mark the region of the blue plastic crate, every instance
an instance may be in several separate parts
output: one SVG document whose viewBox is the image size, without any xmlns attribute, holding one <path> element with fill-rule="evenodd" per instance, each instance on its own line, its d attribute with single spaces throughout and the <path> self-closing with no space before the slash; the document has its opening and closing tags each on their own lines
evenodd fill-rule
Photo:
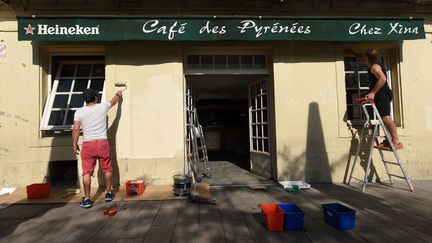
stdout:
<svg viewBox="0 0 432 243">
<path fill-rule="evenodd" d="M 337 203 L 330 203 L 328 204 L 322 204 L 325 222 L 338 228 L 344 230 L 349 229 L 353 229 L 355 225 L 355 216 L 356 212 L 355 210 L 341 204 Z"/>
<path fill-rule="evenodd" d="M 279 204 L 279 206 L 284 212 L 284 229 L 290 231 L 298 230 L 302 230 L 304 226 L 304 211 L 299 207 L 295 204 L 289 203 L 291 204 Z"/>
</svg>

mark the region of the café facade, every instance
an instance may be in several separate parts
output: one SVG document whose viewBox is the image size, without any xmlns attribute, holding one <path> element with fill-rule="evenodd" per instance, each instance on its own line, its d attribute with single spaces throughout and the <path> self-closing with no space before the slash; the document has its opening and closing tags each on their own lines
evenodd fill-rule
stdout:
<svg viewBox="0 0 432 243">
<path fill-rule="evenodd" d="M 407 3 L 406 8 L 390 4 L 369 12 L 368 1 L 347 1 L 339 6 L 292 3 L 287 7 L 283 1 L 247 1 L 251 8 L 238 7 L 238 14 L 229 14 L 231 3 L 224 1 L 204 1 L 209 5 L 201 8 L 175 2 L 177 7 L 157 11 L 139 1 L 128 1 L 137 8 L 116 4 L 104 5 L 104 15 L 98 9 L 100 1 L 69 4 L 61 1 L 0 1 L 0 187 L 16 187 L 46 180 L 59 185 L 73 185 L 80 180 L 80 157 L 72 151 L 71 132 L 74 111 L 84 105 L 80 92 L 87 88 L 96 88 L 102 101 L 109 101 L 118 89 L 125 89 L 122 102 L 108 112 L 108 135 L 114 160 L 115 183 L 121 185 L 131 179 L 144 179 L 149 183 L 172 183 L 172 175 L 186 173 L 188 169 L 188 112 L 195 108 L 204 132 L 210 161 L 229 161 L 252 172 L 273 180 L 301 180 L 309 182 L 345 182 L 352 164 L 364 118 L 362 110 L 353 100 L 368 94 L 367 64 L 343 50 L 349 48 L 360 53 L 371 47 L 379 49 L 380 58 L 387 70 L 388 81 L 393 91 L 392 115 L 405 148 L 399 152 L 409 176 L 414 180 L 432 179 L 431 151 L 432 147 L 432 104 L 428 99 L 432 85 L 432 72 L 428 65 L 432 52 L 430 8 Z M 380 158 L 375 156 L 371 179 L 387 180 Z M 367 152 L 366 148 L 359 162 L 364 167 Z M 354 175 L 362 177 L 365 171 L 360 166 Z M 386 5 L 385 1 L 376 1 L 377 6 Z M 95 185 L 104 180 L 92 180 Z"/>
</svg>

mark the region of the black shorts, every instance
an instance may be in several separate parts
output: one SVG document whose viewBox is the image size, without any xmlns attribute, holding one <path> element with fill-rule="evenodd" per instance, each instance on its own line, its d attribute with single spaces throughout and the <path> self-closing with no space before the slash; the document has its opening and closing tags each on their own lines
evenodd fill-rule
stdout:
<svg viewBox="0 0 432 243">
<path fill-rule="evenodd" d="M 375 95 L 375 104 L 380 115 L 382 117 L 390 115 L 391 110 L 391 106 L 392 97 L 393 95 L 391 90 L 385 90 L 384 92 L 380 92 Z"/>
</svg>

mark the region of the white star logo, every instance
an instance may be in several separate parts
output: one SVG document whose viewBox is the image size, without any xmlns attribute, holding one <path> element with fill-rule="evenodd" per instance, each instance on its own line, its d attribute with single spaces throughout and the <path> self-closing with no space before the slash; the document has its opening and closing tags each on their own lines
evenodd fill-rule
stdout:
<svg viewBox="0 0 432 243">
<path fill-rule="evenodd" d="M 26 36 L 28 34 L 34 35 L 34 32 L 32 32 L 36 29 L 30 25 L 32 24 L 28 24 L 28 26 L 24 28 L 26 32 Z"/>
</svg>

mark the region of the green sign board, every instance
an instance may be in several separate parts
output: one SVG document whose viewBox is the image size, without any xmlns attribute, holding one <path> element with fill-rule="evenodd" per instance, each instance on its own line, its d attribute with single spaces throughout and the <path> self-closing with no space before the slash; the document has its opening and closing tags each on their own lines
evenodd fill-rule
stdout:
<svg viewBox="0 0 432 243">
<path fill-rule="evenodd" d="M 381 41 L 419 39 L 425 39 L 423 19 L 394 18 L 390 19 L 348 19 L 326 18 L 268 18 L 256 17 L 234 18 L 219 18 L 213 17 L 203 18 L 163 18 L 159 17 L 151 18 L 84 17 L 69 17 L 65 18 L 45 17 L 18 17 L 18 39 L 33 41 L 113 41 L 136 40 L 179 41 L 206 41 L 229 40 L 255 41 L 278 40 L 340 41 Z"/>
</svg>

